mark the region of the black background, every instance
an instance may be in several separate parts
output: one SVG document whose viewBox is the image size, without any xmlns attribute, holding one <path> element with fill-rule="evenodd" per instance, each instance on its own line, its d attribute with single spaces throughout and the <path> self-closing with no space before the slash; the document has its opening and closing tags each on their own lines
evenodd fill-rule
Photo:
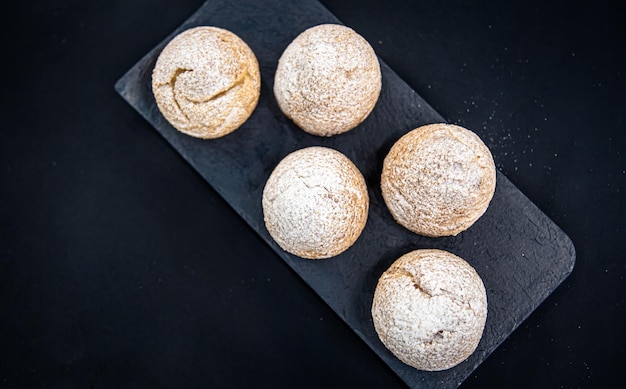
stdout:
<svg viewBox="0 0 626 389">
<path fill-rule="evenodd" d="M 391 371 L 256 234 L 172 148 L 113 90 L 114 81 L 199 7 L 203 0 L 168 1 L 25 1 L 4 7 L 0 132 L 0 387 L 404 387 Z M 577 263 L 570 277 L 472 374 L 462 387 L 598 387 L 620 382 L 626 344 L 626 267 L 622 252 L 626 206 L 625 73 L 626 26 L 618 2 L 466 1 L 322 1 L 338 18 L 368 39 L 380 57 L 448 120 L 475 130 L 491 149 L 498 168 L 569 235 L 577 249 Z"/>
</svg>

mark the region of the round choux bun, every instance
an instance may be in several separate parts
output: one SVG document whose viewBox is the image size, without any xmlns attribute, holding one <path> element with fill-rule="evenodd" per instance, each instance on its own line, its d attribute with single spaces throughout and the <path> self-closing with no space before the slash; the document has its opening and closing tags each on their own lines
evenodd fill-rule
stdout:
<svg viewBox="0 0 626 389">
<path fill-rule="evenodd" d="M 375 290 L 372 307 L 372 316 L 375 330 L 384 346 L 402 362 L 419 370 L 436 371 L 448 369 L 466 360 L 475 350 L 482 336 L 487 316 L 487 300 L 485 288 L 479 275 L 465 260 L 447 251 L 432 249 L 425 249 L 409 252 L 398 259 L 381 275 Z"/>
<path fill-rule="evenodd" d="M 152 89 L 158 108 L 169 123 L 179 131 L 195 137 L 209 139 L 221 137 L 235 131 L 249 118 L 256 106 L 260 95 L 260 75 L 258 62 L 254 54 L 245 42 L 232 32 L 221 28 L 205 26 L 201 26 L 186 30 L 174 37 L 161 52 L 152 73 Z"/>
<path fill-rule="evenodd" d="M 342 25 L 332 24 L 322 24 L 305 30 L 291 42 L 280 57 L 275 75 L 274 86 L 275 97 L 282 112 L 303 130 L 311 134 L 321 136 L 330 136 L 347 132 L 362 122 L 372 111 L 378 99 L 381 88 L 381 71 L 377 56 L 368 42 L 353 30 Z"/>
<path fill-rule="evenodd" d="M 365 181 L 361 173 L 348 157 L 340 152 L 330 148 L 314 146 L 298 150 L 286 156 L 275 168 L 267 181 L 263 192 L 262 203 L 265 225 L 270 235 L 283 250 L 309 260 L 333 257 L 343 252 L 353 245 L 365 227 L 369 205 L 369 198 Z"/>
<path fill-rule="evenodd" d="M 453 236 L 467 229 L 485 213 L 494 194 L 496 183 L 496 170 L 492 156 L 488 148 L 475 133 L 459 126 L 441 123 L 422 126 L 413 130 L 403 136 L 394 144 L 384 160 L 381 178 L 381 188 L 384 201 L 395 220 L 401 225 L 415 233 L 430 237 Z"/>
</svg>

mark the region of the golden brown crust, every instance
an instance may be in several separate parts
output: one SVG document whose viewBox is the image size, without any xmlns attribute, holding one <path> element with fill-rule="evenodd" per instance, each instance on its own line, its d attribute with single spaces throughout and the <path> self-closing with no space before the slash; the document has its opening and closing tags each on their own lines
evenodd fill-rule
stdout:
<svg viewBox="0 0 626 389">
<path fill-rule="evenodd" d="M 311 259 L 327 258 L 338 255 L 354 244 L 365 226 L 369 207 L 369 198 L 365 181 L 357 167 L 344 155 L 338 151 L 323 147 L 308 147 L 294 152 L 285 157 L 276 167 L 270 176 L 264 188 L 262 202 L 265 224 L 270 235 L 284 250 L 301 257 Z"/>
<path fill-rule="evenodd" d="M 487 300 L 485 288 L 479 275 L 465 260 L 451 253 L 441 250 L 430 249 L 413 251 L 404 255 L 394 262 L 381 276 L 376 287 L 372 307 L 372 316 L 375 329 L 382 343 L 401 361 L 420 370 L 436 371 L 448 369 L 464 361 L 474 352 L 482 336 L 487 316 Z"/>
<path fill-rule="evenodd" d="M 241 126 L 251 115 L 257 104 L 260 93 L 260 75 L 258 62 L 254 54 L 244 41 L 230 31 L 216 27 L 200 26 L 183 31 L 169 42 L 158 57 L 152 76 L 152 89 L 159 109 L 171 125 L 182 132 L 198 138 L 216 138 L 229 134 Z"/>
<path fill-rule="evenodd" d="M 486 211 L 495 191 L 496 179 L 495 165 L 490 152 L 477 135 L 467 129 L 449 124 L 439 123 L 420 127 L 406 134 L 396 142 L 384 160 L 381 182 L 381 188 L 384 200 L 394 219 L 406 228 L 416 233 L 431 237 L 455 235 L 467 229 Z"/>
<path fill-rule="evenodd" d="M 330 136 L 346 132 L 354 128 L 370 114 L 378 99 L 381 88 L 381 77 L 380 66 L 375 52 L 366 40 L 350 28 L 341 25 L 326 24 L 313 27 L 303 32 L 286 48 L 279 61 L 275 76 L 274 93 L 279 106 L 285 115 L 291 119 L 303 130 L 312 134 L 322 136 Z"/>
</svg>

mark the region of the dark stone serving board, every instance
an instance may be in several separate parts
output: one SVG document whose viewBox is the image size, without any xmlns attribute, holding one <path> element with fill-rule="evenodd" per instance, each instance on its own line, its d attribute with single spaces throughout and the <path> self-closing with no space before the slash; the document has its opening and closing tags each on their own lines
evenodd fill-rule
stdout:
<svg viewBox="0 0 626 389">
<path fill-rule="evenodd" d="M 306 28 L 323 23 L 341 23 L 316 0 L 294 2 L 279 0 L 209 0 L 181 26 L 146 55 L 116 83 L 116 90 L 167 139 L 170 143 L 276 252 L 410 387 L 429 388 L 457 387 L 569 274 L 575 263 L 575 250 L 568 237 L 502 174 L 498 172 L 496 192 L 488 210 L 471 228 L 455 237 L 427 238 L 412 233 L 395 223 L 383 202 L 379 187 L 382 162 L 393 143 L 407 132 L 423 124 L 445 121 L 381 60 L 383 88 L 375 110 L 361 125 L 348 133 L 330 138 L 315 137 L 299 129 L 281 113 L 272 94 L 273 78 L 279 57 L 288 44 Z M 416 248 L 438 248 L 450 251 L 466 259 L 482 277 L 487 291 L 489 309 L 484 335 L 477 349 L 466 361 L 451 369 L 440 372 L 423 372 L 404 365 L 385 349 L 375 333 L 370 314 L 373 292 L 380 274 L 399 256 Z M 151 72 L 158 54 L 168 41 L 183 30 L 198 25 L 211 25 L 229 29 L 247 42 L 258 58 L 262 77 L 261 95 L 257 108 L 247 122 L 234 133 L 216 140 L 200 140 L 179 133 L 163 118 L 156 106 L 151 90 Z M 361 170 L 369 187 L 370 209 L 367 225 L 355 245 L 337 257 L 315 261 L 302 259 L 282 251 L 273 241 L 264 226 L 261 201 L 264 184 L 277 163 L 290 152 L 311 145 L 332 147 L 346 154 Z"/>
</svg>

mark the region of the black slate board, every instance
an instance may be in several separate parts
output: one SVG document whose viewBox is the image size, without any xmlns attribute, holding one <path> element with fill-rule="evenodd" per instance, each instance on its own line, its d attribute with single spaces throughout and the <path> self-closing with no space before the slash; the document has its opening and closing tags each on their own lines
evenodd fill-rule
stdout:
<svg viewBox="0 0 626 389">
<path fill-rule="evenodd" d="M 411 387 L 428 388 L 456 387 L 567 277 L 574 267 L 575 251 L 570 239 L 505 177 L 498 172 L 496 193 L 485 215 L 468 230 L 454 237 L 432 239 L 415 235 L 396 224 L 384 205 L 379 188 L 379 177 L 384 157 L 393 143 L 405 133 L 422 124 L 446 121 L 436 112 L 382 61 L 383 87 L 380 98 L 373 112 L 359 127 L 345 134 L 329 138 L 316 137 L 305 133 L 283 116 L 272 95 L 273 78 L 278 59 L 285 48 L 300 32 L 313 25 L 340 22 L 317 1 L 245 0 L 229 1 L 209 0 L 181 26 L 145 56 L 116 83 L 116 90 L 167 139 L 170 143 L 260 235 L 399 376 Z M 449 370 L 441 372 L 422 372 L 404 365 L 386 350 L 376 336 L 370 315 L 371 301 L 378 277 L 400 255 L 417 248 L 438 248 L 450 251 L 464 258 L 473 265 L 484 281 L 488 296 L 489 309 L 485 332 L 477 349 L 468 360 Z M 258 58 L 262 76 L 261 98 L 255 112 L 241 128 L 224 138 L 213 140 L 200 140 L 179 133 L 168 124 L 157 109 L 150 87 L 151 72 L 157 56 L 168 41 L 183 30 L 198 25 L 213 25 L 231 30 L 248 43 Z M 344 253 L 332 259 L 314 261 L 298 258 L 283 251 L 273 242 L 264 226 L 261 205 L 262 191 L 266 180 L 277 163 L 289 152 L 312 145 L 332 147 L 346 154 L 361 170 L 369 187 L 370 211 L 366 227 L 356 244 Z"/>
</svg>

